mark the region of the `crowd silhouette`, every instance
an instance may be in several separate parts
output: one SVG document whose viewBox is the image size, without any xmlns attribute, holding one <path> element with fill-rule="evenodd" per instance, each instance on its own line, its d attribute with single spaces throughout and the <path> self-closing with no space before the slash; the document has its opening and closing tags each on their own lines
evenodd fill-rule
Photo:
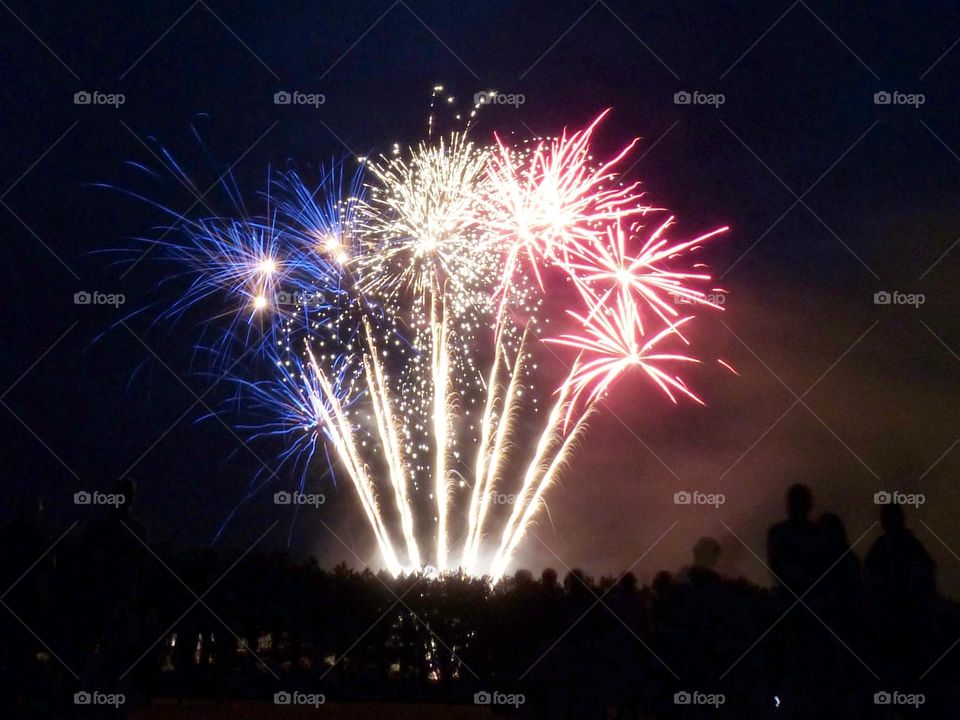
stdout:
<svg viewBox="0 0 960 720">
<path fill-rule="evenodd" d="M 950 652 L 960 633 L 960 607 L 938 594 L 934 561 L 907 525 L 902 505 L 879 505 L 881 533 L 860 563 L 840 517 L 830 512 L 813 519 L 814 502 L 809 488 L 795 484 L 787 493 L 787 518 L 769 528 L 765 560 L 774 586 L 769 589 L 720 574 L 721 543 L 702 537 L 692 547 L 692 563 L 675 574 L 663 571 L 644 587 L 632 576 L 594 579 L 576 568 L 561 578 L 549 568 L 538 578 L 523 570 L 493 586 L 481 579 L 453 575 L 438 581 L 419 575 L 396 578 L 341 566 L 328 570 L 281 553 L 249 554 L 237 560 L 206 549 L 192 552 L 152 551 L 147 526 L 134 514 L 136 487 L 127 481 L 114 490 L 125 499 L 76 531 L 56 537 L 46 526 L 42 501 L 26 497 L 0 532 L 0 565 L 4 604 L 0 664 L 0 717 L 121 717 L 162 698 L 178 702 L 201 698 L 272 702 L 277 691 L 320 692 L 327 702 L 414 701 L 435 708 L 473 705 L 477 693 L 500 693 L 524 702 L 489 706 L 487 712 L 537 718 L 835 718 L 958 717 L 960 652 Z M 76 705 L 75 693 L 94 690 L 124 695 L 120 707 Z"/>
</svg>

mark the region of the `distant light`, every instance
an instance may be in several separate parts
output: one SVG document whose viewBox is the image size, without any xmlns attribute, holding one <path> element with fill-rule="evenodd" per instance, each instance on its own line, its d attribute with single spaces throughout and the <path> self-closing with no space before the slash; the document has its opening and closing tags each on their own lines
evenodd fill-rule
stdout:
<svg viewBox="0 0 960 720">
<path fill-rule="evenodd" d="M 254 297 L 254 309 L 261 310 L 267 307 L 267 302 L 266 298 L 262 295 L 258 295 Z"/>
<path fill-rule="evenodd" d="M 276 269 L 276 261 L 272 258 L 267 258 L 260 262 L 259 269 L 263 274 L 272 274 Z"/>
</svg>

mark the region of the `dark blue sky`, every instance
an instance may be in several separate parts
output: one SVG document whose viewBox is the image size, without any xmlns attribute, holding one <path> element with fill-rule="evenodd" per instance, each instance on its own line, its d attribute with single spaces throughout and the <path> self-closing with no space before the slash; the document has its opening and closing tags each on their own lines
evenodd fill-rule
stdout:
<svg viewBox="0 0 960 720">
<path fill-rule="evenodd" d="M 704 340 L 739 367 L 742 379 L 706 371 L 696 378 L 710 407 L 670 407 L 643 384 L 627 380 L 585 443 L 581 459 L 551 499 L 551 517 L 529 542 L 524 560 L 534 567 L 580 565 L 598 573 L 626 569 L 676 520 L 677 525 L 636 570 L 643 576 L 684 563 L 697 536 L 710 533 L 722 540 L 727 571 L 766 578 L 747 547 L 762 553 L 765 529 L 780 513 L 786 485 L 801 479 L 814 486 L 820 510 L 839 510 L 861 555 L 876 534 L 874 491 L 902 487 L 928 495 L 910 523 L 939 562 L 943 585 L 955 591 L 960 581 L 958 503 L 957 415 L 960 326 L 957 322 L 959 151 L 960 10 L 942 3 L 556 2 L 193 3 L 44 4 L 12 2 L 2 10 L 0 222 L 6 266 L 0 421 L 5 515 L 19 495 L 35 490 L 45 496 L 57 527 L 85 517 L 71 502 L 76 488 L 107 488 L 126 473 L 141 483 L 141 513 L 160 542 L 207 543 L 274 447 L 246 446 L 215 420 L 196 425 L 210 379 L 190 372 L 195 318 L 150 329 L 145 318 L 101 336 L 119 316 L 114 310 L 74 305 L 76 291 L 122 292 L 129 310 L 154 302 L 161 268 L 147 259 L 127 274 L 99 250 L 128 247 L 163 219 L 158 212 L 94 184 L 142 188 L 169 206 L 185 211 L 196 199 L 169 175 L 148 186 L 125 163 L 156 165 L 154 138 L 175 153 L 202 193 L 230 165 L 246 197 L 260 191 L 267 169 L 294 159 L 301 166 L 421 139 L 430 88 L 438 81 L 463 99 L 489 87 L 526 96 L 523 106 L 490 108 L 474 132 L 550 133 L 586 122 L 605 107 L 615 109 L 599 136 L 605 150 L 642 137 L 631 178 L 642 179 L 653 202 L 673 210 L 689 233 L 728 223 L 733 231 L 709 255 L 730 294 L 725 315 L 701 323 Z M 314 551 L 325 561 L 353 559 L 330 528 L 366 560 L 371 548 L 348 489 L 328 489 L 323 523 L 300 521 L 292 534 L 296 549 Z M 290 517 L 277 512 L 266 496 L 243 509 L 222 542 L 242 548 L 280 518 L 267 544 L 286 540 Z M 721 511 L 676 507 L 671 499 L 678 488 L 726 493 Z M 274 105 L 273 94 L 283 89 L 325 94 L 320 108 Z M 920 309 L 874 305 L 875 291 L 924 293 Z M 124 94 L 120 108 L 73 104 L 77 91 Z M 724 94 L 720 108 L 675 104 L 677 91 Z M 875 92 L 923 94 L 923 105 L 875 104 Z M 216 188 L 203 201 L 221 212 L 230 208 Z M 192 126 L 201 132 L 213 163 L 193 142 Z M 224 395 L 214 388 L 204 399 L 212 407 Z"/>
</svg>

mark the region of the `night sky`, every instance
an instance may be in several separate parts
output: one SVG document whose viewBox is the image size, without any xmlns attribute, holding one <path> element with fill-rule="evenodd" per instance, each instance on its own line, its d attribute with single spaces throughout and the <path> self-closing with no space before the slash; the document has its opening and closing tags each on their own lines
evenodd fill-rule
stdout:
<svg viewBox="0 0 960 720">
<path fill-rule="evenodd" d="M 598 139 L 606 152 L 641 137 L 626 178 L 642 180 L 652 204 L 670 208 L 689 234 L 729 224 L 732 231 L 709 249 L 709 261 L 727 291 L 725 310 L 697 321 L 697 343 L 736 366 L 740 378 L 708 363 L 690 378 L 709 406 L 672 405 L 639 378 L 623 378 L 519 556 L 530 569 L 581 567 L 594 575 L 632 570 L 643 580 L 685 564 L 702 534 L 721 540 L 723 572 L 770 582 L 762 563 L 766 529 L 784 516 L 784 492 L 795 481 L 814 488 L 817 512 L 839 512 L 861 558 L 879 533 L 874 492 L 897 489 L 923 493 L 927 502 L 907 520 L 938 563 L 941 589 L 960 594 L 960 447 L 960 330 L 957 286 L 960 270 L 960 121 L 958 115 L 960 8 L 938 3 L 523 2 L 197 3 L 3 4 L 0 224 L 7 273 L 0 359 L 3 516 L 29 491 L 42 494 L 58 531 L 91 515 L 71 502 L 77 489 L 108 489 L 122 476 L 134 477 L 140 488 L 139 511 L 158 547 L 207 545 L 277 446 L 240 443 L 231 419 L 197 421 L 227 395 L 194 351 L 199 315 L 152 326 L 149 309 L 120 326 L 117 320 L 165 299 L 157 284 L 168 270 L 149 258 L 133 267 L 120 263 L 136 237 L 157 236 L 163 213 L 118 191 L 132 189 L 183 212 L 197 200 L 156 162 L 160 144 L 178 159 L 211 209 L 230 210 L 215 180 L 229 167 L 245 197 L 256 198 L 268 171 L 294 161 L 306 173 L 318 163 L 421 140 L 431 87 L 439 82 L 465 102 L 483 88 L 525 95 L 524 105 L 488 108 L 473 132 L 483 139 L 496 130 L 522 138 L 582 125 L 612 106 Z M 373 559 L 372 541 L 349 487 L 321 483 L 328 504 L 295 524 L 271 503 L 271 487 L 240 509 L 217 543 L 241 551 L 279 520 L 260 546 L 315 553 L 323 564 Z M 677 490 L 724 493 L 720 509 L 674 505 Z M 325 94 L 320 108 L 274 105 L 279 89 Z M 74 305 L 76 291 L 124 294 L 122 309 Z M 873 296 L 881 291 L 924 294 L 923 306 L 876 305 Z M 120 108 L 74 104 L 79 91 L 124 94 Z M 676 104 L 680 91 L 724 95 L 722 106 Z M 876 104 L 877 92 L 923 95 L 912 104 Z M 151 182 L 129 164 L 142 163 L 159 173 Z"/>
</svg>

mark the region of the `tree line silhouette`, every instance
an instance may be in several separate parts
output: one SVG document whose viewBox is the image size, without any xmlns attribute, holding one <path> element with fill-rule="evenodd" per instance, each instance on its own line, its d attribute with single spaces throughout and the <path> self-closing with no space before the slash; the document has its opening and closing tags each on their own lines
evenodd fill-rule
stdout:
<svg viewBox="0 0 960 720">
<path fill-rule="evenodd" d="M 133 514 L 134 485 L 128 482 L 117 490 L 128 498 L 61 543 L 46 527 L 39 499 L 22 500 L 15 518 L 0 530 L 4 612 L 0 661 L 2 717 L 74 717 L 73 693 L 86 690 L 124 693 L 124 707 L 101 711 L 116 717 L 159 697 L 271 701 L 278 691 L 318 692 L 329 702 L 396 701 L 470 705 L 477 693 L 509 693 L 524 700 L 519 706 L 490 706 L 491 712 L 541 718 L 817 718 L 952 717 L 960 706 L 956 681 L 960 652 L 950 652 L 960 633 L 960 608 L 937 593 L 935 563 L 907 526 L 901 505 L 880 505 L 882 532 L 861 563 L 851 549 L 842 520 L 830 512 L 813 520 L 810 489 L 797 484 L 788 490 L 788 517 L 769 529 L 766 559 L 774 584 L 771 590 L 716 572 L 722 548 L 713 538 L 701 538 L 693 548 L 691 564 L 675 574 L 660 571 L 649 585 L 640 586 L 633 574 L 595 579 L 582 572 L 545 570 L 538 578 L 522 569 L 493 587 L 485 580 L 454 575 L 438 580 L 419 575 L 396 577 L 340 566 L 327 570 L 278 552 L 229 557 L 209 549 L 153 555 L 146 526 Z"/>
</svg>

